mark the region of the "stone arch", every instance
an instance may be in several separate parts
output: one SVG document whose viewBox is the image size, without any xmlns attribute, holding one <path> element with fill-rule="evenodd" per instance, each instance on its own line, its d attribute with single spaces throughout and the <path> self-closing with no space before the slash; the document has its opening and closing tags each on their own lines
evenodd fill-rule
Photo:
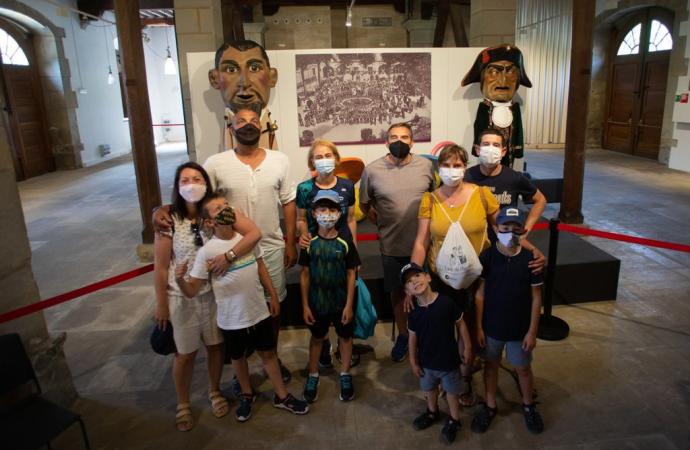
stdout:
<svg viewBox="0 0 690 450">
<path fill-rule="evenodd" d="M 667 82 L 667 90 L 676 88 L 678 76 L 685 76 L 688 59 L 684 56 L 686 37 L 679 34 L 681 22 L 688 19 L 687 1 L 683 0 L 618 0 L 613 8 L 599 11 L 595 19 L 595 29 L 593 39 L 593 49 L 591 91 L 588 108 L 587 138 L 586 143 L 587 147 L 601 147 L 603 135 L 608 87 L 608 80 L 612 59 L 612 46 L 616 45 L 616 26 L 622 26 L 626 18 L 644 9 L 651 7 L 663 8 L 674 15 L 672 32 L 673 46 L 670 57 Z M 673 102 L 673 96 L 667 95 L 664 107 L 664 115 L 658 161 L 667 164 L 672 142 L 673 124 L 672 120 Z"/>
<path fill-rule="evenodd" d="M 45 110 L 49 139 L 57 170 L 72 169 L 81 167 L 81 151 L 83 147 L 80 137 L 76 112 L 77 106 L 76 93 L 72 90 L 69 64 L 65 54 L 64 44 L 65 32 L 63 28 L 57 26 L 41 12 L 17 0 L 0 0 L 0 15 L 5 17 L 31 30 L 33 35 L 36 58 L 41 76 L 41 82 L 45 104 L 51 106 Z"/>
</svg>

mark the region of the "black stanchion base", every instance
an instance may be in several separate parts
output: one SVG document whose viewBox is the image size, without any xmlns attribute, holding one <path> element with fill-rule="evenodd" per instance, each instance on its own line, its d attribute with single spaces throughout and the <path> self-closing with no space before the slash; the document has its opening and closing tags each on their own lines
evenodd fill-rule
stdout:
<svg viewBox="0 0 690 450">
<path fill-rule="evenodd" d="M 563 320 L 557 317 L 549 315 L 550 316 L 541 315 L 537 336 L 539 339 L 551 341 L 558 341 L 563 340 L 569 335 L 569 325 Z"/>
</svg>

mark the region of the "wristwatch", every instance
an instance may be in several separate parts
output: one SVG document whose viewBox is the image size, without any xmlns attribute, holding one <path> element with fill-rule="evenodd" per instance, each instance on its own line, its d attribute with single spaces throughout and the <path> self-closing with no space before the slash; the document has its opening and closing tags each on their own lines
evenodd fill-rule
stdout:
<svg viewBox="0 0 690 450">
<path fill-rule="evenodd" d="M 232 249 L 225 253 L 225 258 L 229 264 L 230 263 L 231 263 L 238 257 Z"/>
</svg>

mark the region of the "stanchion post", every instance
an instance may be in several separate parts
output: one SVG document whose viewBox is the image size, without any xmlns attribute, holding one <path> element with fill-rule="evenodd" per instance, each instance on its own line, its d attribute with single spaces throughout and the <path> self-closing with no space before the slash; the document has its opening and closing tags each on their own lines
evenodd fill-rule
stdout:
<svg viewBox="0 0 690 450">
<path fill-rule="evenodd" d="M 550 234 L 549 239 L 548 262 L 544 286 L 543 299 L 543 314 L 541 315 L 537 334 L 538 338 L 545 340 L 556 341 L 565 339 L 569 333 L 569 327 L 567 323 L 561 319 L 552 315 L 552 309 L 555 275 L 558 252 L 559 231 L 558 226 L 560 222 L 558 218 L 551 218 L 549 225 Z"/>
</svg>

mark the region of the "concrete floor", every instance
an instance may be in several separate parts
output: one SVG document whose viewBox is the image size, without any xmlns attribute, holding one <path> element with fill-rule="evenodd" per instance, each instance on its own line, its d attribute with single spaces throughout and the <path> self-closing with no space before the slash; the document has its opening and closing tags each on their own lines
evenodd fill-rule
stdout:
<svg viewBox="0 0 690 450">
<path fill-rule="evenodd" d="M 379 324 L 376 336 L 369 341 L 375 352 L 364 355 L 360 366 L 354 370 L 357 399 L 345 405 L 336 399 L 336 373 L 322 377 L 319 399 L 307 417 L 297 417 L 270 407 L 271 389 L 256 366 L 254 380 L 262 392 L 249 422 L 241 424 L 234 419 L 235 400 L 229 417 L 214 419 L 205 398 L 206 386 L 203 354 L 199 356 L 194 381 L 193 410 L 198 425 L 186 434 L 174 430 L 175 397 L 170 372 L 172 358 L 153 355 L 147 342 L 153 303 L 152 278 L 150 274 L 45 311 L 51 332 L 68 332 L 65 349 L 80 398 L 73 407 L 83 414 L 94 448 L 115 449 L 317 448 L 349 449 L 442 447 L 438 439 L 440 425 L 425 431 L 414 431 L 410 422 L 425 406 L 407 363 L 395 364 L 388 359 L 390 324 Z M 572 330 L 568 339 L 560 342 L 539 341 L 533 365 L 546 429 L 540 436 L 529 435 L 519 411 L 519 395 L 511 378 L 501 372 L 499 415 L 485 436 L 468 431 L 472 408 L 463 412 L 464 427 L 455 445 L 476 448 L 613 449 L 690 449 L 690 255 L 594 238 L 590 241 L 623 260 L 617 301 L 554 307 L 554 313 L 568 322 Z M 98 166 L 76 171 L 53 173 L 19 183 L 33 254 L 33 269 L 43 299 L 137 267 L 135 249 L 140 237 L 141 223 L 131 160 L 125 157 Z M 583 210 L 587 225 L 593 228 L 690 244 L 690 174 L 670 170 L 654 162 L 596 149 L 588 152 Z M 300 394 L 304 379 L 298 371 L 306 362 L 307 331 L 289 329 L 281 334 L 281 356 L 294 375 L 288 389 Z M 548 178 L 562 175 L 562 150 L 528 151 L 528 169 L 535 177 Z M 175 166 L 187 159 L 183 152 L 159 153 L 159 169 L 164 199 L 168 198 Z M 55 442 L 55 449 L 82 448 L 77 426 Z M 227 390 L 231 373 L 226 369 L 223 386 Z M 548 218 L 557 208 L 549 207 Z"/>
</svg>

